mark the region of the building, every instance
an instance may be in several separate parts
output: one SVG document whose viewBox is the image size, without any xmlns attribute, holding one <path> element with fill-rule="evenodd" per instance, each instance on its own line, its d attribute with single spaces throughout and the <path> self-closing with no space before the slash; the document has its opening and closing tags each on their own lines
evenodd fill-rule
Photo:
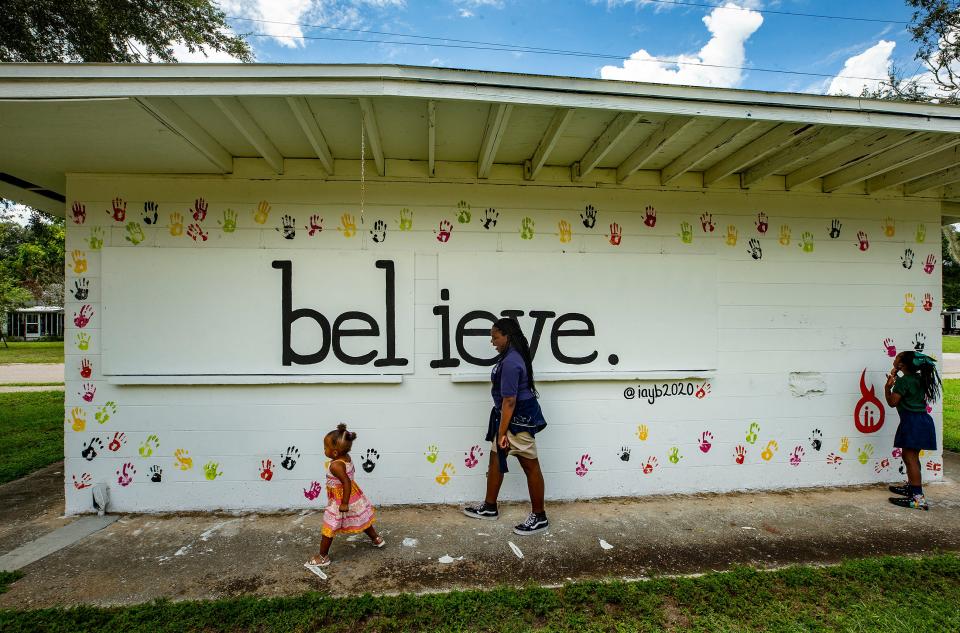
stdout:
<svg viewBox="0 0 960 633">
<path fill-rule="evenodd" d="M 12 338 L 18 338 L 29 341 L 44 338 L 63 338 L 64 326 L 64 315 L 63 308 L 58 306 L 34 306 L 14 310 L 6 314 L 6 323 L 5 334 Z"/>
<path fill-rule="evenodd" d="M 117 511 L 314 508 L 324 503 L 322 437 L 342 420 L 359 434 L 353 453 L 362 487 L 378 504 L 458 502 L 480 498 L 490 449 L 483 439 L 489 406 L 490 321 L 501 314 L 518 318 L 536 348 L 537 385 L 550 426 L 538 439 L 549 499 L 857 484 L 901 479 L 892 441 L 897 415 L 882 403 L 882 382 L 897 349 L 940 350 L 940 225 L 959 216 L 960 117 L 956 108 L 845 98 L 393 66 L 149 65 L 7 65 L 0 66 L 0 194 L 68 217 L 65 495 L 68 513 L 90 511 L 90 482 L 108 482 Z M 515 467 L 504 487 L 505 498 L 525 498 L 525 483 Z M 938 452 L 924 455 L 925 477 L 942 478 L 942 460 Z"/>
</svg>

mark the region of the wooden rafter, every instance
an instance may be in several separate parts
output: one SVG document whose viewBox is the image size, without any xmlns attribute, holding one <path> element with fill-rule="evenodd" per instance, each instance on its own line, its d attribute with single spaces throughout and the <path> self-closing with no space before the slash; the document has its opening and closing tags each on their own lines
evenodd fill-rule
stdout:
<svg viewBox="0 0 960 633">
<path fill-rule="evenodd" d="M 529 180 L 534 180 L 539 172 L 545 164 L 574 113 L 574 108 L 562 108 L 555 112 L 542 137 L 532 157 L 524 162 L 524 179 Z"/>
<path fill-rule="evenodd" d="M 831 192 L 843 187 L 851 185 L 920 159 L 960 143 L 960 136 L 949 136 L 937 133 L 925 133 L 899 146 L 891 149 L 833 173 L 823 179 L 822 188 L 824 192 Z"/>
<path fill-rule="evenodd" d="M 617 182 L 621 183 L 632 174 L 643 167 L 659 150 L 665 146 L 689 125 L 694 122 L 695 118 L 684 116 L 678 116 L 667 119 L 646 138 L 617 168 Z"/>
<path fill-rule="evenodd" d="M 609 152 L 624 137 L 640 118 L 640 113 L 620 113 L 611 122 L 581 158 L 572 165 L 571 172 L 573 180 L 580 180 L 590 173 Z"/>
<path fill-rule="evenodd" d="M 478 168 L 477 172 L 479 178 L 487 178 L 506 130 L 512 110 L 513 105 L 501 103 L 494 103 L 490 105 L 486 127 L 478 159 Z"/>
<path fill-rule="evenodd" d="M 140 97 L 135 100 L 140 105 L 165 126 L 176 134 L 180 136 L 196 149 L 223 173 L 230 173 L 233 169 L 233 156 L 170 98 L 164 97 Z"/>
<path fill-rule="evenodd" d="M 960 181 L 960 165 L 945 170 L 934 173 L 912 181 L 905 183 L 903 189 L 904 195 L 913 195 L 937 187 L 951 185 Z"/>
<path fill-rule="evenodd" d="M 359 104 L 361 109 L 364 128 L 366 133 L 367 144 L 374 158 L 377 172 L 381 177 L 385 175 L 385 162 L 378 123 L 375 114 L 374 106 L 369 98 L 359 98 Z"/>
<path fill-rule="evenodd" d="M 233 125 L 278 175 L 283 173 L 283 157 L 272 141 L 243 106 L 237 97 L 213 97 L 213 101 Z"/>
<path fill-rule="evenodd" d="M 741 187 L 747 188 L 765 178 L 794 163 L 804 157 L 835 143 L 840 142 L 854 132 L 853 128 L 835 127 L 819 127 L 795 143 L 771 155 L 750 167 L 741 174 Z"/>
<path fill-rule="evenodd" d="M 918 159 L 894 169 L 868 179 L 866 185 L 867 192 L 871 193 L 901 184 L 917 180 L 929 175 L 949 169 L 960 164 L 960 147 L 954 146 L 923 158 Z"/>
<path fill-rule="evenodd" d="M 739 135 L 759 124 L 754 121 L 737 120 L 731 119 L 723 122 L 700 141 L 695 144 L 661 170 L 661 185 L 666 185 L 678 178 L 698 163 L 709 159 L 724 148 Z"/>
<path fill-rule="evenodd" d="M 711 186 L 721 179 L 742 169 L 766 156 L 798 141 L 813 131 L 812 124 L 781 123 L 752 142 L 705 170 L 703 180 L 703 187 Z"/>
<path fill-rule="evenodd" d="M 432 100 L 428 100 L 428 173 L 429 177 L 434 177 L 436 173 L 436 102 Z"/>
<path fill-rule="evenodd" d="M 324 168 L 328 174 L 334 174 L 334 161 L 332 154 L 313 113 L 304 97 L 291 97 L 286 97 L 286 101 L 298 122 L 304 134 Z"/>
<path fill-rule="evenodd" d="M 878 153 L 906 142 L 914 133 L 900 130 L 882 130 L 849 145 L 828 156 L 824 157 L 787 174 L 785 181 L 785 185 L 788 190 L 847 166 L 866 159 Z"/>
</svg>

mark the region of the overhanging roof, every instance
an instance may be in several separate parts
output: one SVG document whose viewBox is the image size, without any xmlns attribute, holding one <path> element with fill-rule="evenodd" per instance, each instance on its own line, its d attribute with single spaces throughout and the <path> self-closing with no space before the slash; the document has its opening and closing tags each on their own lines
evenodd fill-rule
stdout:
<svg viewBox="0 0 960 633">
<path fill-rule="evenodd" d="M 475 178 L 508 181 L 568 180 L 634 186 L 654 175 L 661 186 L 690 188 L 755 188 L 932 197 L 952 202 L 960 196 L 960 119 L 960 107 L 849 98 L 416 67 L 368 65 L 174 65 L 0 64 L 0 194 L 62 215 L 66 173 L 231 173 L 236 158 L 258 158 L 280 175 L 288 159 L 314 159 L 328 177 L 337 177 L 337 161 L 357 161 L 360 156 L 360 130 L 363 123 L 374 176 L 389 177 L 394 164 L 418 165 L 424 179 L 436 177 L 438 164 L 471 164 Z"/>
</svg>

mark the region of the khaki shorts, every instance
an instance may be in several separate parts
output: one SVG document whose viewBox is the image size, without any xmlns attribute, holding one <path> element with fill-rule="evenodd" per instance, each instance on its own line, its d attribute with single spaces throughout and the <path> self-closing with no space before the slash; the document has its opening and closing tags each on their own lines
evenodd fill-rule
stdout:
<svg viewBox="0 0 960 633">
<path fill-rule="evenodd" d="M 529 459 L 537 459 L 538 455 L 534 436 L 527 432 L 522 432 L 515 434 L 508 430 L 507 435 L 509 446 L 508 455 L 512 455 Z M 494 442 L 493 451 L 496 452 L 497 448 L 496 442 Z"/>
</svg>

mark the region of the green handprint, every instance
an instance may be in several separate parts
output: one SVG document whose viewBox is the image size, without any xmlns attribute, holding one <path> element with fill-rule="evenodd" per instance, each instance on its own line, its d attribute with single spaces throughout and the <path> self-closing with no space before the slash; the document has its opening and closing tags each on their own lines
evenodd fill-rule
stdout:
<svg viewBox="0 0 960 633">
<path fill-rule="evenodd" d="M 145 240 L 145 235 L 141 226 L 136 222 L 130 222 L 126 224 L 126 229 L 127 235 L 125 236 L 125 240 L 132 243 L 133 245 L 137 245 Z"/>
<path fill-rule="evenodd" d="M 682 222 L 680 226 L 681 231 L 680 235 L 682 242 L 688 244 L 692 243 L 693 238 L 692 227 L 688 222 Z"/>
<path fill-rule="evenodd" d="M 157 435 L 151 434 L 146 439 L 144 443 L 139 448 L 139 454 L 143 457 L 150 457 L 155 449 L 159 448 L 159 439 Z"/>
<path fill-rule="evenodd" d="M 400 231 L 408 231 L 412 230 L 413 222 L 413 212 L 406 208 L 401 208 L 398 222 Z"/>
<path fill-rule="evenodd" d="M 429 445 L 425 454 L 427 461 L 432 464 L 436 462 L 438 455 L 438 447 L 435 445 Z"/>
<path fill-rule="evenodd" d="M 804 253 L 810 253 L 814 251 L 813 234 L 809 231 L 803 233 L 801 237 L 801 241 L 800 245 Z"/>
<path fill-rule="evenodd" d="M 224 218 L 221 223 L 218 219 L 218 224 L 221 224 L 223 233 L 232 233 L 236 231 L 237 227 L 237 213 L 229 208 L 224 210 L 223 214 Z"/>
<path fill-rule="evenodd" d="M 465 201 L 461 200 L 457 206 L 457 218 L 459 223 L 465 224 L 470 222 L 472 217 L 471 210 L 471 206 Z"/>
<path fill-rule="evenodd" d="M 533 239 L 534 235 L 534 220 L 529 217 L 524 217 L 522 220 L 522 225 L 520 235 L 522 239 L 527 240 Z"/>
<path fill-rule="evenodd" d="M 915 241 L 918 243 L 924 243 L 925 241 L 926 231 L 925 224 L 920 223 L 917 227 L 915 237 Z"/>
<path fill-rule="evenodd" d="M 107 401 L 95 414 L 95 419 L 101 424 L 105 424 L 117 411 L 117 404 L 113 401 Z"/>
<path fill-rule="evenodd" d="M 679 453 L 678 447 L 671 447 L 668 453 L 668 458 L 671 463 L 676 464 L 683 458 Z"/>
<path fill-rule="evenodd" d="M 218 463 L 210 461 L 206 463 L 203 467 L 206 479 L 213 481 L 218 477 L 222 475 L 222 472 L 218 472 Z"/>
<path fill-rule="evenodd" d="M 90 235 L 87 241 L 90 249 L 93 250 L 100 250 L 103 245 L 103 232 L 101 227 L 96 226 L 91 228 Z"/>
<path fill-rule="evenodd" d="M 76 336 L 76 342 L 77 348 L 81 351 L 86 351 L 89 349 L 90 337 L 87 333 L 78 333 Z"/>
</svg>

